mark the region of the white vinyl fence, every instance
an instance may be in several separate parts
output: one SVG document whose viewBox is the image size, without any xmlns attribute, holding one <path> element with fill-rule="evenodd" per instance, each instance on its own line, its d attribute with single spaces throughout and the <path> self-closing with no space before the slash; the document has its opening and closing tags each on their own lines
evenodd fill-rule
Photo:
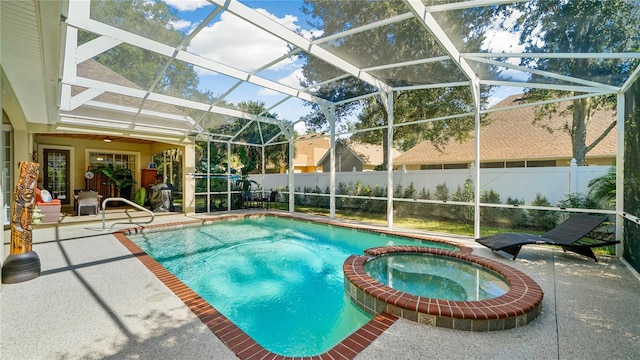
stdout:
<svg viewBox="0 0 640 360">
<path fill-rule="evenodd" d="M 537 194 L 544 196 L 554 206 L 561 200 L 565 199 L 568 194 L 575 193 L 588 194 L 588 181 L 606 174 L 610 166 L 588 166 L 580 167 L 573 165 L 568 167 L 505 168 L 480 170 L 481 192 L 492 190 L 500 195 L 501 202 L 505 203 L 507 198 L 523 200 L 527 206 L 535 199 Z M 462 187 L 467 179 L 475 177 L 475 169 L 457 169 L 455 170 L 442 170 L 394 171 L 393 176 L 394 189 L 400 185 L 404 188 L 412 184 L 417 193 L 429 191 L 433 198 L 437 186 L 446 184 L 450 196 L 457 191 L 458 187 Z M 341 183 L 354 185 L 358 182 L 373 187 L 377 186 L 386 189 L 387 175 L 386 171 L 377 171 L 359 172 L 358 171 L 336 173 L 336 186 Z M 296 173 L 294 177 L 294 184 L 296 191 L 308 188 L 314 189 L 317 187 L 325 194 L 330 182 L 330 173 Z M 288 174 L 266 174 L 263 180 L 262 175 L 252 175 L 251 178 L 261 184 L 264 189 L 281 189 L 288 186 Z"/>
</svg>

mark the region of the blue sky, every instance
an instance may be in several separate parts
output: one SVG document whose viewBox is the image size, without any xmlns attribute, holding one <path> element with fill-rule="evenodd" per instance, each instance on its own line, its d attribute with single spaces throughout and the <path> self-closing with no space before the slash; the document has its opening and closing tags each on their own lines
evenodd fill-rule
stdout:
<svg viewBox="0 0 640 360">
<path fill-rule="evenodd" d="M 249 25 L 227 12 L 223 13 L 209 23 L 191 42 L 188 50 L 242 70 L 249 72 L 264 64 L 266 60 L 278 58 L 287 52 L 287 44 L 279 39 L 257 31 L 255 27 Z M 296 0 L 264 0 L 262 1 L 240 1 L 244 4 L 255 9 L 286 27 L 300 32 L 308 39 L 313 35 L 301 10 L 303 2 Z M 176 11 L 181 20 L 172 26 L 188 32 L 196 26 L 215 9 L 214 5 L 205 0 L 162 0 Z M 284 61 L 258 74 L 262 77 L 298 88 L 302 74 L 300 61 Z M 248 84 L 244 84 L 229 95 L 226 99 L 233 102 L 248 100 L 262 101 L 269 107 L 282 99 L 282 95 Z M 210 90 L 216 94 L 221 94 L 235 84 L 238 80 L 206 71 L 199 71 L 201 88 Z M 512 51 L 521 51 L 520 47 L 512 45 L 518 43 L 516 35 L 497 30 L 488 33 L 485 46 L 493 51 L 507 50 Z M 289 100 L 273 110 L 284 119 L 292 121 L 309 112 L 309 107 L 302 107 L 300 100 Z M 511 94 L 521 92 L 519 88 L 505 88 L 496 92 L 493 103 Z M 516 72 L 506 70 L 516 76 Z"/>
<path fill-rule="evenodd" d="M 206 26 L 190 43 L 189 51 L 232 66 L 244 71 L 251 72 L 269 60 L 278 58 L 288 52 L 287 44 L 279 39 L 257 31 L 255 27 L 244 22 L 228 12 L 224 12 Z M 302 1 L 282 0 L 280 1 L 241 1 L 246 5 L 255 9 L 290 29 L 302 32 L 305 37 L 310 38 L 313 34 L 308 32 L 309 28 L 301 10 Z M 182 20 L 173 26 L 188 32 L 196 26 L 215 9 L 215 5 L 203 0 L 163 0 L 174 9 Z M 300 89 L 301 65 L 299 61 L 284 61 L 260 73 L 261 77 L 289 85 Z M 229 101 L 236 102 L 243 100 L 263 101 L 268 108 L 282 99 L 282 95 L 248 84 L 244 84 L 225 98 Z M 221 94 L 235 84 L 237 80 L 226 76 L 205 71 L 200 71 L 200 88 L 211 90 L 214 94 Z M 300 100 L 289 100 L 272 111 L 289 120 L 296 120 L 302 115 L 308 113 L 310 108 L 302 107 Z"/>
</svg>

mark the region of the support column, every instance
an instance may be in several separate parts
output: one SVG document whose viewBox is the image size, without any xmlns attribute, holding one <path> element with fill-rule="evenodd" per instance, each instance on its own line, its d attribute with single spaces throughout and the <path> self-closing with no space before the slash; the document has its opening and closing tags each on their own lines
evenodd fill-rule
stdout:
<svg viewBox="0 0 640 360">
<path fill-rule="evenodd" d="M 186 174 L 195 174 L 195 144 L 185 144 L 184 147 L 182 179 L 183 183 L 183 214 L 195 214 L 195 188 L 196 180 L 194 176 L 187 176 Z"/>
<path fill-rule="evenodd" d="M 294 129 L 292 124 L 288 126 L 283 128 L 285 135 L 289 141 L 289 166 L 288 177 L 289 199 L 289 212 L 295 212 L 295 194 L 294 196 L 295 189 L 294 170 L 295 142 L 295 134 Z"/>
<path fill-rule="evenodd" d="M 20 162 L 25 162 L 32 161 L 32 155 L 33 147 L 32 149 L 33 140 L 31 135 L 27 131 L 23 131 L 14 129 L 13 132 L 13 143 L 14 165 L 14 174 L 19 174 L 19 167 Z"/>
<path fill-rule="evenodd" d="M 322 111 L 330 126 L 330 157 L 329 161 L 330 165 L 330 183 L 329 187 L 330 191 L 330 219 L 335 219 L 336 205 L 336 201 L 335 197 L 336 193 L 336 178 L 335 155 L 336 134 L 335 131 L 335 106 L 325 107 L 321 107 Z"/>
<path fill-rule="evenodd" d="M 624 224 L 625 218 L 621 215 L 624 211 L 624 156 L 625 134 L 625 124 L 624 120 L 625 116 L 625 95 L 623 91 L 617 94 L 617 116 L 616 133 L 617 137 L 616 166 L 616 216 L 615 220 L 616 226 L 615 235 L 615 239 L 620 241 L 620 243 L 616 244 L 616 256 L 622 259 L 624 248 Z"/>
<path fill-rule="evenodd" d="M 231 191 L 232 187 L 231 178 L 231 142 L 227 142 L 227 167 L 226 171 L 227 177 L 226 175 L 227 181 L 227 211 L 231 211 L 232 209 L 232 196 Z M 208 168 L 208 173 L 210 173 L 211 175 L 212 170 Z M 242 198 L 243 194 L 241 194 Z M 209 163 L 210 165 L 210 160 Z M 209 191 L 210 187 L 208 190 Z"/>
<path fill-rule="evenodd" d="M 264 143 L 261 147 L 262 164 L 261 179 L 261 185 L 263 192 L 261 195 L 262 199 L 264 196 L 265 171 L 266 162 L 265 155 L 265 147 Z"/>
<path fill-rule="evenodd" d="M 481 182 L 480 173 L 481 163 L 480 140 L 480 85 L 478 77 L 473 78 L 471 78 L 472 86 L 471 88 L 475 111 L 475 165 L 476 163 L 475 171 L 474 198 L 474 238 L 480 238 L 480 186 Z"/>
<path fill-rule="evenodd" d="M 388 122 L 387 127 L 387 153 L 386 155 L 387 173 L 387 225 L 389 228 L 393 227 L 394 218 L 393 213 L 394 209 L 393 202 L 394 193 L 393 170 L 393 125 L 394 121 L 393 108 L 393 91 L 382 91 L 380 94 L 384 106 L 387 113 Z"/>
</svg>

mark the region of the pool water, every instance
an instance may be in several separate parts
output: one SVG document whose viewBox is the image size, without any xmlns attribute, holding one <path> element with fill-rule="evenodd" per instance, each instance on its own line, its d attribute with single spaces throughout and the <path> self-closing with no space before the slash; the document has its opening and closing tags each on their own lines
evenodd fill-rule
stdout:
<svg viewBox="0 0 640 360">
<path fill-rule="evenodd" d="M 364 270 L 369 276 L 383 284 L 397 290 L 419 296 L 454 301 L 475 301 L 491 299 L 505 294 L 509 289 L 509 284 L 502 276 L 486 268 L 473 263 L 454 259 L 426 254 L 395 254 L 376 258 L 365 263 Z"/>
<path fill-rule="evenodd" d="M 267 216 L 215 222 L 210 225 L 130 236 L 135 243 L 266 349 L 283 356 L 310 356 L 326 352 L 372 318 L 352 304 L 344 293 L 342 264 L 350 254 L 362 254 L 365 248 L 389 245 L 413 245 L 455 248 L 447 244 L 433 243 L 325 225 Z"/>
</svg>

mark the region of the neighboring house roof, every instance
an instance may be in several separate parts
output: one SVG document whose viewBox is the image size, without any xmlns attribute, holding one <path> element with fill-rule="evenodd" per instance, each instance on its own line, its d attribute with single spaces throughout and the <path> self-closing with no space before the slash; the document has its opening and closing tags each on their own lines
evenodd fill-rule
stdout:
<svg viewBox="0 0 640 360">
<path fill-rule="evenodd" d="M 558 130 L 551 133 L 540 125 L 532 123 L 534 119 L 534 107 L 525 107 L 495 112 L 488 115 L 491 122 L 488 126 L 481 128 L 480 135 L 481 162 L 524 160 L 540 160 L 564 158 L 572 158 L 571 138 L 567 132 Z M 461 143 L 452 140 L 441 152 L 428 141 L 423 141 L 394 160 L 394 165 L 414 165 L 471 162 L 475 160 L 475 138 L 473 134 L 469 139 Z M 600 110 L 593 115 L 587 127 L 587 145 L 593 142 L 616 119 L 614 110 Z M 615 157 L 616 151 L 616 133 L 615 128 L 595 147 L 587 153 L 587 157 Z M 555 129 L 560 129 L 566 122 L 571 123 L 571 114 L 563 117 L 556 114 L 550 119 L 544 119 L 542 123 L 549 124 Z M 521 94 L 508 97 L 493 108 L 503 107 L 521 104 Z M 566 106 L 568 102 L 563 102 L 560 106 Z"/>
<path fill-rule="evenodd" d="M 315 133 L 311 134 L 306 134 L 297 138 L 295 142 L 295 151 L 294 166 L 304 166 L 306 167 L 315 166 L 324 153 L 330 148 L 330 140 L 327 135 L 319 133 Z"/>
<path fill-rule="evenodd" d="M 348 140 L 342 143 L 349 151 L 365 165 L 370 165 L 377 166 L 383 164 L 384 155 L 383 148 L 381 145 L 370 144 L 352 141 Z M 325 161 L 330 155 L 330 151 L 326 151 L 322 158 L 316 163 L 319 165 Z M 401 152 L 395 149 L 392 149 L 392 158 L 396 158 L 401 155 Z M 340 147 L 340 142 L 335 145 Z"/>
</svg>

